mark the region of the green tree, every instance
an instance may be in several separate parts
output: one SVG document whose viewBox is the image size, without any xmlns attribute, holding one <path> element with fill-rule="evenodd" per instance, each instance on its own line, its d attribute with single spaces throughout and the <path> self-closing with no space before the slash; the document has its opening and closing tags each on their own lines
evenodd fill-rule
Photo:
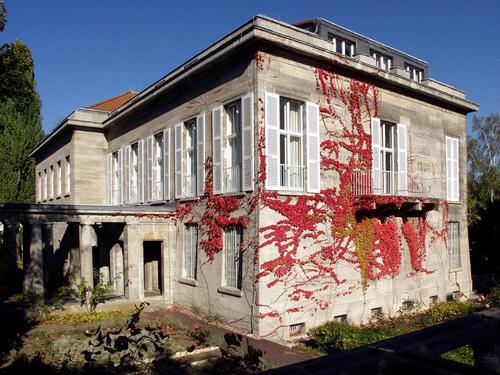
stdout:
<svg viewBox="0 0 500 375">
<path fill-rule="evenodd" d="M 41 106 L 39 96 L 36 90 L 36 84 L 34 72 L 34 64 L 30 49 L 20 39 L 12 43 L 7 43 L 0 47 L 0 102 L 12 100 L 16 108 L 21 114 L 29 109 L 39 112 Z"/>
<path fill-rule="evenodd" d="M 0 0 L 0 32 L 4 30 L 5 25 L 7 21 L 7 17 L 8 13 L 3 0 Z"/>
<path fill-rule="evenodd" d="M 485 208 L 495 200 L 500 198 L 500 114 L 491 114 L 484 117 L 475 116 L 473 120 L 473 134 L 468 140 L 468 171 L 469 215 L 472 223 L 480 218 L 479 211 Z"/>
<path fill-rule="evenodd" d="M 487 289 L 496 283 L 500 283 L 500 254 L 497 250 L 497 245 L 500 241 L 500 114 L 492 114 L 482 117 L 474 117 L 473 121 L 472 134 L 468 140 L 468 206 L 469 228 L 473 273 L 477 275 L 488 275 L 492 276 L 490 280 L 486 279 L 485 285 L 475 285 L 480 289 Z"/>
<path fill-rule="evenodd" d="M 0 187 L 0 202 L 20 202 L 24 203 L 33 202 L 34 198 L 34 161 L 28 156 L 43 136 L 40 117 L 41 102 L 36 87 L 33 58 L 29 47 L 19 40 L 14 41 L 16 42 L 3 44 L 0 48 Z M 0 0 L 0 32 L 4 29 L 7 18 L 7 11 L 2 0 Z"/>
<path fill-rule="evenodd" d="M 16 108 L 15 102 L 11 101 L 0 102 L 0 123 L 3 129 L 0 133 L 0 172 L 0 202 L 13 202 L 28 203 L 33 201 L 34 187 L 34 160 L 28 156 L 41 139 L 42 135 L 39 113 L 37 109 L 33 106 L 28 107 L 24 112 L 19 112 Z"/>
</svg>

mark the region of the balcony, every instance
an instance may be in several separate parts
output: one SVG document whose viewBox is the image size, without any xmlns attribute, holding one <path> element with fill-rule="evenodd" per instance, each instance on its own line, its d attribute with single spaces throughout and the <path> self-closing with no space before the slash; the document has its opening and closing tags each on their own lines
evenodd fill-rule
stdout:
<svg viewBox="0 0 500 375">
<path fill-rule="evenodd" d="M 224 182 L 225 192 L 230 193 L 241 192 L 241 168 L 239 164 L 238 165 L 234 165 L 225 169 L 224 178 Z"/>
<path fill-rule="evenodd" d="M 406 175 L 395 171 L 381 171 L 381 188 L 375 190 L 373 187 L 372 170 L 367 171 L 354 171 L 352 175 L 352 192 L 355 196 L 378 195 L 391 195 L 426 198 L 438 198 L 438 194 L 440 186 L 440 178 L 426 178 L 420 175 L 406 173 L 407 186 L 404 189 L 399 187 L 401 179 Z"/>
<path fill-rule="evenodd" d="M 304 191 L 304 166 L 294 165 L 280 164 L 280 190 L 285 191 Z"/>
</svg>

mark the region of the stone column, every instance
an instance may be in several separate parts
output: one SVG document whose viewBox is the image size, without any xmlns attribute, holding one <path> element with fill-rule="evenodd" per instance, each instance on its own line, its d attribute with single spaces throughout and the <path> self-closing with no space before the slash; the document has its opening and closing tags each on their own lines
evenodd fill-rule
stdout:
<svg viewBox="0 0 500 375">
<path fill-rule="evenodd" d="M 17 268 L 17 238 L 18 224 L 14 223 L 6 222 L 4 225 L 4 249 L 6 254 L 8 285 L 9 289 L 14 290 L 16 289 L 16 282 L 18 281 Z"/>
<path fill-rule="evenodd" d="M 124 248 L 126 264 L 126 272 L 127 298 L 133 300 L 144 300 L 144 281 L 143 250 L 142 235 L 140 225 L 127 223 L 124 230 Z"/>
<path fill-rule="evenodd" d="M 102 274 L 102 281 L 107 283 L 111 280 L 110 275 L 110 251 L 108 243 L 109 242 L 106 233 L 106 229 L 102 228 L 98 233 L 97 238 L 97 244 L 99 251 L 99 265 L 98 263 L 100 277 Z"/>
<path fill-rule="evenodd" d="M 44 277 L 44 283 L 46 288 L 50 291 L 50 285 L 53 280 L 54 266 L 55 268 L 54 259 L 53 231 L 53 223 L 42 224 L 42 234 L 43 250 L 44 270 L 45 268 Z"/>
<path fill-rule="evenodd" d="M 81 277 L 89 286 L 93 287 L 93 246 L 94 241 L 93 240 L 95 235 L 93 227 L 89 224 L 80 224 L 80 257 L 81 273 Z"/>
<path fill-rule="evenodd" d="M 113 277 L 113 282 L 115 293 L 118 295 L 124 295 L 125 276 L 124 267 L 123 250 L 119 243 L 118 243 L 113 246 L 111 251 L 113 255 L 112 260 L 113 258 L 113 265 L 112 267 L 114 276 Z"/>
<path fill-rule="evenodd" d="M 24 285 L 23 290 L 25 295 L 30 294 L 42 298 L 45 292 L 44 277 L 43 251 L 42 236 L 42 230 L 40 224 L 35 223 L 28 225 L 23 225 L 25 239 L 24 243 L 28 246 L 24 250 Z"/>
</svg>

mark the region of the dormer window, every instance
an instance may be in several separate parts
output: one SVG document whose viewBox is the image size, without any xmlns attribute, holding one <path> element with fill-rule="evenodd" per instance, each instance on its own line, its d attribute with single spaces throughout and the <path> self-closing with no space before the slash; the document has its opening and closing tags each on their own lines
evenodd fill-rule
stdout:
<svg viewBox="0 0 500 375">
<path fill-rule="evenodd" d="M 417 82 L 421 82 L 423 79 L 423 70 L 414 66 L 410 64 L 405 63 L 405 68 L 410 74 L 410 79 Z"/>
<path fill-rule="evenodd" d="M 376 66 L 381 69 L 389 71 L 392 68 L 393 64 L 392 57 L 382 54 L 379 52 L 372 50 L 371 49 L 371 54 L 373 58 L 374 58 L 376 62 Z"/>
<path fill-rule="evenodd" d="M 332 41 L 335 53 L 336 52 L 350 57 L 354 56 L 355 52 L 355 43 L 344 38 L 338 37 L 339 36 L 330 35 L 330 38 Z"/>
</svg>

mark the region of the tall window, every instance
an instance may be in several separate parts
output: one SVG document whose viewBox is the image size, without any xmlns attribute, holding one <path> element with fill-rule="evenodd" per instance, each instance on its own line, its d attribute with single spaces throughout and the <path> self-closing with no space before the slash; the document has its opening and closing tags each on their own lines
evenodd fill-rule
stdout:
<svg viewBox="0 0 500 375">
<path fill-rule="evenodd" d="M 303 190 L 304 173 L 303 162 L 303 107 L 301 103 L 287 99 L 281 98 L 280 103 L 279 155 L 280 171 L 280 185 L 283 190 L 290 190 L 294 191 Z"/>
<path fill-rule="evenodd" d="M 381 168 L 382 176 L 382 194 L 394 194 L 395 192 L 394 186 L 395 180 L 395 155 L 394 148 L 395 124 L 393 124 L 382 121 L 381 124 L 381 149 L 380 147 L 382 170 Z"/>
<path fill-rule="evenodd" d="M 42 191 L 42 173 L 40 172 L 38 172 L 37 177 L 37 201 L 41 201 L 43 196 Z"/>
<path fill-rule="evenodd" d="M 446 136 L 446 184 L 447 200 L 452 201 L 459 201 L 459 142 L 458 138 Z"/>
<path fill-rule="evenodd" d="M 130 175 L 129 198 L 129 202 L 137 202 L 139 197 L 139 147 L 138 143 L 135 143 L 130 146 Z"/>
<path fill-rule="evenodd" d="M 343 38 L 336 36 L 331 36 L 332 44 L 333 42 L 335 52 L 340 53 L 340 54 L 352 57 L 355 53 L 355 43 L 344 38 Z"/>
<path fill-rule="evenodd" d="M 226 162 L 224 187 L 227 192 L 237 192 L 241 191 L 241 99 L 226 106 L 225 110 L 227 114 L 227 133 Z"/>
<path fill-rule="evenodd" d="M 224 277 L 225 277 L 224 281 L 225 286 L 233 288 L 241 289 L 242 267 L 242 256 L 241 251 L 242 235 L 243 231 L 241 226 L 229 226 L 224 231 Z"/>
<path fill-rule="evenodd" d="M 70 156 L 67 156 L 65 159 L 65 191 L 66 193 L 70 193 L 71 189 L 71 169 Z"/>
<path fill-rule="evenodd" d="M 423 70 L 412 65 L 405 63 L 405 68 L 410 74 L 410 79 L 417 82 L 421 82 L 423 79 Z"/>
<path fill-rule="evenodd" d="M 376 62 L 376 66 L 381 69 L 386 70 L 390 70 L 392 67 L 392 57 L 388 56 L 372 50 L 371 53 Z"/>
<path fill-rule="evenodd" d="M 449 269 L 452 270 L 457 269 L 461 267 L 461 262 L 459 242 L 459 222 L 448 222 L 448 251 Z"/>
<path fill-rule="evenodd" d="M 196 187 L 197 189 L 196 180 L 197 167 L 196 160 L 196 119 L 193 119 L 185 122 L 186 136 L 186 145 L 185 149 L 186 155 L 186 159 L 185 188 L 186 196 L 196 196 Z"/>
<path fill-rule="evenodd" d="M 154 136 L 153 143 L 153 177 L 152 175 L 153 182 L 153 200 L 159 200 L 163 199 L 163 153 L 164 155 L 163 146 L 163 133 L 159 133 Z"/>
<path fill-rule="evenodd" d="M 185 234 L 184 269 L 184 277 L 191 279 L 196 280 L 197 276 L 197 265 L 198 243 L 198 225 L 185 225 Z"/>
<path fill-rule="evenodd" d="M 115 151 L 112 155 L 112 204 L 115 205 L 120 204 L 120 192 L 121 188 L 120 169 L 120 165 L 119 152 Z"/>
<path fill-rule="evenodd" d="M 62 168 L 61 161 L 57 161 L 57 177 L 56 192 L 57 196 L 60 196 L 62 193 Z"/>
<path fill-rule="evenodd" d="M 49 198 L 53 198 L 54 196 L 54 185 L 55 181 L 54 176 L 54 168 L 52 164 L 49 168 Z"/>
<path fill-rule="evenodd" d="M 47 173 L 47 169 L 44 169 L 43 172 L 42 190 L 43 194 L 42 193 L 43 200 L 47 200 L 48 196 L 48 182 Z"/>
</svg>

